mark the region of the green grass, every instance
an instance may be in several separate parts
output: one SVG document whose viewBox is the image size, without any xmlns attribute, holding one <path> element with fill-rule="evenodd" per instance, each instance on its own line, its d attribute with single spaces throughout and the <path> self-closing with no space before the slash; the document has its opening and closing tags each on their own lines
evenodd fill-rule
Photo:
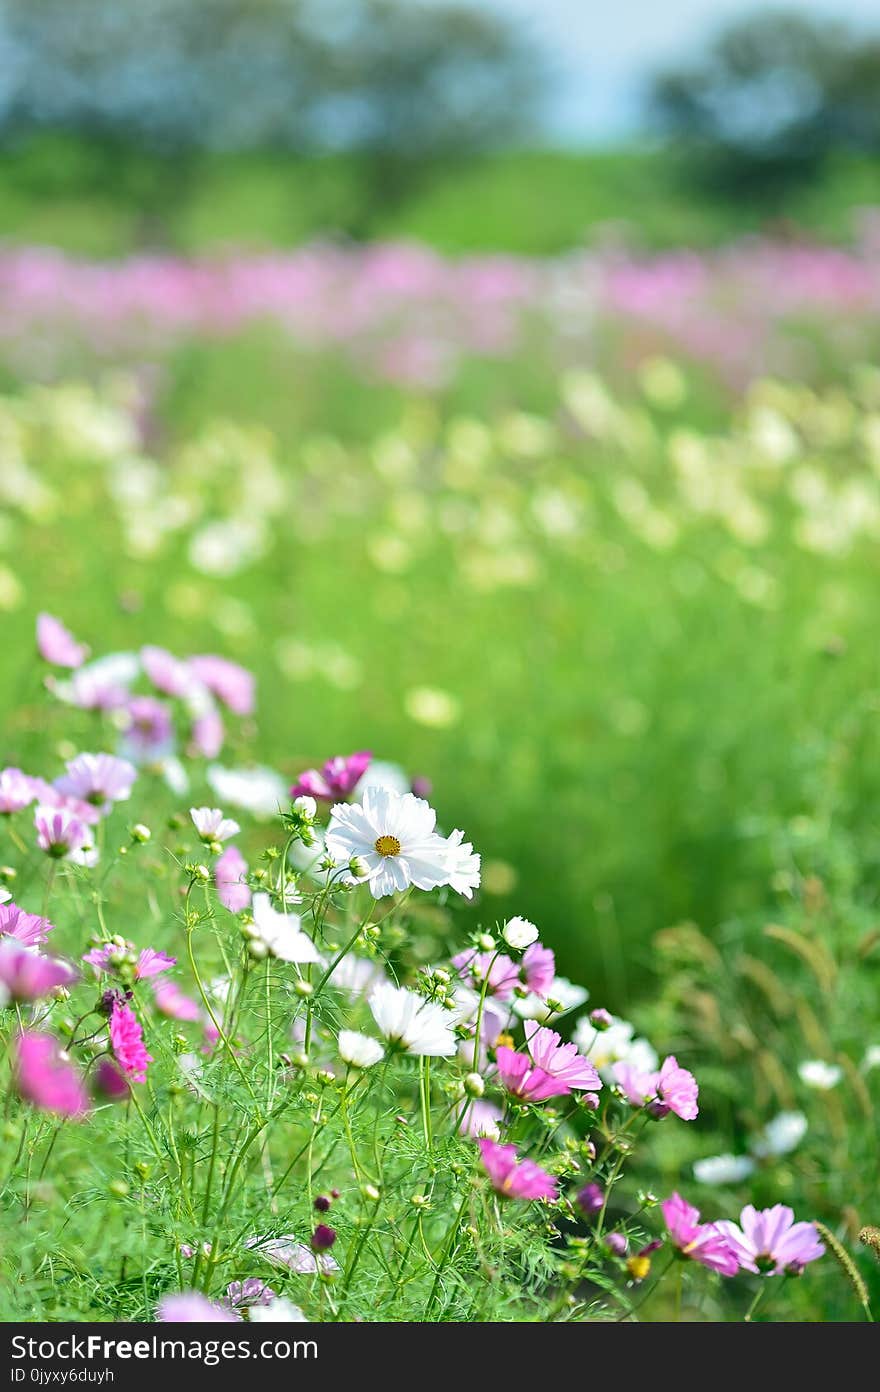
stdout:
<svg viewBox="0 0 880 1392">
<path fill-rule="evenodd" d="M 388 206 L 377 193 L 382 180 L 348 155 L 307 159 L 270 153 L 163 159 L 137 149 L 90 143 L 61 135 L 46 135 L 0 151 L 0 238 L 57 245 L 76 254 L 113 257 L 155 244 L 186 254 L 237 246 L 254 248 L 283 247 L 365 226 L 372 237 L 419 238 L 451 255 L 490 250 L 532 255 L 558 253 L 605 236 L 625 223 L 628 236 L 644 247 L 703 246 L 761 230 L 784 212 L 786 221 L 822 238 L 847 239 L 856 209 L 880 202 L 880 175 L 875 162 L 840 156 L 816 182 L 788 195 L 783 209 L 740 198 L 713 197 L 695 187 L 676 151 L 628 149 L 584 152 L 543 151 L 499 153 L 462 165 L 423 169 L 401 198 Z"/>
</svg>

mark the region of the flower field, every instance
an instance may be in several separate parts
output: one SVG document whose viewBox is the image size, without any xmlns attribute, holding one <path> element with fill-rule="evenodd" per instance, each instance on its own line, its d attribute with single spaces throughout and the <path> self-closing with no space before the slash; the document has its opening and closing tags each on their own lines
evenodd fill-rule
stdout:
<svg viewBox="0 0 880 1392">
<path fill-rule="evenodd" d="M 455 261 L 411 243 L 195 260 L 147 257 L 98 264 L 27 246 L 0 252 L 0 707 L 0 1013 L 2 1066 L 0 1318 L 5 1320 L 438 1321 L 866 1320 L 880 1308 L 880 1199 L 876 1193 L 880 955 L 880 670 L 874 626 L 880 567 L 880 391 L 876 217 L 866 213 L 849 248 L 760 239 L 705 253 L 597 251 L 544 260 L 486 255 Z"/>
</svg>

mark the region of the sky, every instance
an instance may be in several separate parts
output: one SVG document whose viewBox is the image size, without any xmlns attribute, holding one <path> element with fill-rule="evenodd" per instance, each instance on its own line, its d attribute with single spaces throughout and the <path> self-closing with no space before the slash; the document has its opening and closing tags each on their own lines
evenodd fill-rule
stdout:
<svg viewBox="0 0 880 1392">
<path fill-rule="evenodd" d="M 759 0 L 477 0 L 481 6 L 513 14 L 532 26 L 553 54 L 560 73 L 548 109 L 548 136 L 570 143 L 600 142 L 623 138 L 644 128 L 639 95 L 650 72 L 696 57 L 709 37 L 729 22 L 759 12 L 786 10 L 814 17 L 849 21 L 853 27 L 880 32 L 880 0 L 784 0 L 764 5 Z"/>
</svg>

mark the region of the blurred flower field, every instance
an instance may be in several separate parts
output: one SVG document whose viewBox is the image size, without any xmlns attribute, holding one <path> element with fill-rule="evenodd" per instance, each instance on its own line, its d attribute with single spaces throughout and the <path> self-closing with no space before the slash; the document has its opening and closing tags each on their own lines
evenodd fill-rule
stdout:
<svg viewBox="0 0 880 1392">
<path fill-rule="evenodd" d="M 174 828 L 203 803 L 247 823 L 241 844 L 251 866 L 279 837 L 269 815 L 300 774 L 335 755 L 370 749 L 398 786 L 429 797 L 445 835 L 461 822 L 482 857 L 482 885 L 455 913 L 458 934 L 492 933 L 516 914 L 536 923 L 562 977 L 588 988 L 590 1007 L 606 1008 L 698 1076 L 701 1111 L 691 1126 L 664 1120 L 615 1203 L 635 1220 L 677 1189 L 713 1219 L 782 1202 L 825 1228 L 832 1250 L 800 1280 L 785 1280 L 789 1318 L 851 1319 L 880 1294 L 880 1268 L 858 1233 L 880 1221 L 875 1176 L 879 1087 L 880 679 L 874 621 L 880 574 L 880 390 L 876 224 L 867 216 L 852 250 L 756 241 L 714 253 L 634 257 L 615 250 L 545 262 L 495 257 L 455 264 L 413 245 L 200 263 L 145 259 L 98 266 L 34 248 L 0 254 L 0 588 L 4 765 L 54 779 L 80 751 L 102 749 L 132 758 L 132 705 L 94 696 L 120 673 L 88 666 L 49 676 L 33 645 L 36 613 L 56 614 L 94 654 L 132 653 L 150 675 L 149 650 L 222 655 L 256 675 L 257 711 L 204 708 L 140 759 L 130 821 Z M 25 1266 L 47 1318 L 73 1317 L 90 1254 L 86 1205 L 103 1200 L 120 1229 L 132 1220 L 130 1189 L 104 1172 L 66 1195 L 71 1296 L 47 1295 L 46 1252 L 57 1241 L 51 1187 L 28 1176 L 28 1200 L 51 1215 Z M 178 925 L 114 891 L 112 933 L 183 957 Z M 408 926 L 410 970 L 430 969 L 448 947 L 445 909 L 426 901 Z M 687 1318 L 741 1317 L 752 1295 L 721 1283 L 686 1302 Z M 559 1025 L 602 1070 L 593 1032 L 575 1006 Z M 0 875 L 18 903 L 19 844 L 5 837 Z M 156 1292 L 125 1287 L 122 1318 L 143 1318 Z M 6 1275 L 3 1295 L 13 1313 L 29 1307 Z M 82 955 L 69 923 L 52 948 Z"/>
</svg>

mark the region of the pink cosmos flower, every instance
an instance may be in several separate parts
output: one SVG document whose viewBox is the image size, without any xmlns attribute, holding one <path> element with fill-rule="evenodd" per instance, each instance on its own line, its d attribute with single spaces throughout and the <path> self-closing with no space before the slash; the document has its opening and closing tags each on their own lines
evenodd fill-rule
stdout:
<svg viewBox="0 0 880 1392">
<path fill-rule="evenodd" d="M 252 1306 L 265 1306 L 269 1305 L 278 1298 L 276 1292 L 263 1281 L 257 1278 L 248 1278 L 243 1281 L 233 1281 L 228 1285 L 224 1304 L 234 1309 L 248 1308 Z"/>
<path fill-rule="evenodd" d="M 190 658 L 188 665 L 190 669 L 204 686 L 234 714 L 245 716 L 252 714 L 255 706 L 255 680 L 253 674 L 236 663 L 215 655 L 201 655 Z"/>
<path fill-rule="evenodd" d="M 34 801 L 35 795 L 31 779 L 18 768 L 10 767 L 0 772 L 0 814 L 11 814 L 21 811 Z"/>
<path fill-rule="evenodd" d="M 504 1086 L 511 1095 L 529 1102 L 539 1102 L 555 1096 L 568 1095 L 571 1090 L 569 1084 L 534 1065 L 530 1056 L 519 1053 L 505 1045 L 500 1045 L 496 1050 L 496 1063 L 498 1074 Z"/>
<path fill-rule="evenodd" d="M 521 970 L 522 979 L 529 991 L 542 997 L 546 996 L 555 979 L 555 957 L 552 950 L 544 947 L 540 942 L 536 942 L 527 948 L 523 956 Z"/>
<path fill-rule="evenodd" d="M 124 740 L 125 751 L 132 758 L 141 763 L 157 761 L 169 753 L 173 746 L 173 724 L 170 710 L 166 704 L 150 696 L 136 696 L 128 700 L 125 708 L 126 724 Z"/>
<path fill-rule="evenodd" d="M 122 946 L 118 942 L 102 944 L 91 949 L 81 959 L 100 972 L 110 974 L 118 974 L 118 966 L 124 957 L 130 958 L 136 950 L 134 944 L 127 942 Z M 151 979 L 169 970 L 176 965 L 176 959 L 160 951 L 147 947 L 139 952 L 133 975 L 135 980 Z"/>
<path fill-rule="evenodd" d="M 734 1276 L 739 1268 L 739 1259 L 733 1245 L 722 1229 L 721 1224 L 701 1224 L 699 1210 L 689 1204 L 676 1192 L 660 1205 L 671 1240 L 683 1255 L 725 1276 Z"/>
<path fill-rule="evenodd" d="M 725 1235 L 744 1269 L 765 1275 L 800 1274 L 806 1264 L 822 1256 L 826 1247 L 819 1241 L 815 1225 L 811 1222 L 795 1222 L 792 1209 L 782 1205 L 759 1211 L 749 1204 L 741 1212 L 739 1225 L 727 1220 L 721 1221 L 716 1225 Z"/>
<path fill-rule="evenodd" d="M 242 1316 L 234 1310 L 210 1299 L 199 1292 L 188 1291 L 163 1296 L 157 1305 L 156 1318 L 157 1322 L 241 1322 Z"/>
<path fill-rule="evenodd" d="M 592 1090 L 600 1088 L 602 1084 L 594 1065 L 578 1053 L 577 1046 L 572 1043 L 563 1044 L 560 1035 L 551 1029 L 540 1026 L 536 1021 L 526 1020 L 524 1026 L 528 1048 L 535 1065 L 568 1086 L 570 1090 Z"/>
<path fill-rule="evenodd" d="M 475 1138 L 486 1137 L 492 1140 L 498 1139 L 503 1114 L 500 1108 L 488 1101 L 477 1099 L 470 1104 L 462 1116 L 458 1129 L 460 1133 Z"/>
<path fill-rule="evenodd" d="M 0 940 L 0 982 L 14 1001 L 33 1001 L 48 995 L 58 986 L 68 987 L 77 979 L 78 974 L 74 968 L 61 960 L 44 957 L 22 945 L 10 937 Z"/>
<path fill-rule="evenodd" d="M 0 904 L 0 935 L 5 935 L 28 947 L 35 947 L 43 943 L 54 927 L 50 921 L 37 915 L 28 914 L 13 902 Z"/>
<path fill-rule="evenodd" d="M 299 1274 L 313 1274 L 319 1271 L 327 1272 L 338 1270 L 338 1262 L 327 1252 L 315 1252 L 308 1246 L 301 1242 L 292 1233 L 272 1238 L 255 1236 L 248 1239 L 245 1244 L 247 1248 L 257 1250 L 267 1261 L 276 1266 L 288 1269 Z"/>
<path fill-rule="evenodd" d="M 35 800 L 40 808 L 66 811 L 88 827 L 100 823 L 102 815 L 102 809 L 87 801 L 64 792 L 57 786 L 38 777 L 30 779 Z"/>
<path fill-rule="evenodd" d="M 373 754 L 369 751 L 360 751 L 348 756 L 337 756 L 328 760 L 321 770 L 309 769 L 303 772 L 290 790 L 290 796 L 294 798 L 304 795 L 330 802 L 346 798 L 353 790 L 371 762 Z"/>
<path fill-rule="evenodd" d="M 22 1097 L 39 1108 L 67 1117 L 80 1117 L 89 1110 L 88 1096 L 79 1074 L 70 1062 L 64 1058 L 57 1040 L 53 1037 L 45 1034 L 27 1032 L 19 1036 L 16 1046 L 15 1072 L 18 1090 Z"/>
<path fill-rule="evenodd" d="M 554 1201 L 557 1196 L 558 1181 L 531 1160 L 526 1159 L 518 1160 L 515 1145 L 503 1145 L 483 1137 L 478 1142 L 482 1163 L 495 1190 L 503 1196 L 516 1199 Z"/>
<path fill-rule="evenodd" d="M 83 753 L 66 764 L 67 774 L 55 780 L 55 787 L 65 796 L 75 798 L 99 808 L 104 813 L 108 812 L 114 802 L 128 800 L 137 774 L 136 769 L 130 762 L 105 753 L 93 754 Z"/>
<path fill-rule="evenodd" d="M 684 1120 L 694 1120 L 698 1114 L 698 1085 L 692 1074 L 678 1065 L 675 1056 L 668 1056 L 658 1072 L 642 1072 L 632 1065 L 624 1062 L 614 1064 L 613 1074 L 615 1080 L 632 1106 L 640 1108 L 646 1106 L 653 1117 L 662 1118 L 671 1111 Z"/>
<path fill-rule="evenodd" d="M 85 863 L 88 849 L 92 844 L 92 836 L 87 825 L 74 814 L 65 808 L 53 808 L 41 805 L 36 808 L 35 823 L 39 848 L 53 858 L 75 858 Z"/>
<path fill-rule="evenodd" d="M 114 1003 L 110 1023 L 110 1038 L 114 1056 L 125 1074 L 137 1082 L 145 1082 L 147 1066 L 154 1061 L 145 1049 L 141 1027 L 132 1009 L 117 999 Z"/>
<path fill-rule="evenodd" d="M 164 979 L 155 982 L 153 989 L 156 1006 L 160 1013 L 167 1017 L 183 1021 L 194 1022 L 200 1018 L 201 1012 L 199 1004 L 183 992 L 174 980 Z"/>
<path fill-rule="evenodd" d="M 520 981 L 520 968 L 506 954 L 487 952 L 478 952 L 474 949 L 466 949 L 452 957 L 452 964 L 461 975 L 468 977 L 476 991 L 481 991 L 485 979 L 487 983 L 487 996 L 494 996 L 501 1000 L 509 1000 Z"/>
<path fill-rule="evenodd" d="M 191 733 L 192 752 L 207 759 L 215 759 L 223 748 L 225 736 L 223 721 L 218 711 L 214 709 L 209 709 L 200 714 L 192 724 Z"/>
<path fill-rule="evenodd" d="M 43 612 L 38 615 L 36 627 L 36 639 L 38 650 L 43 659 L 53 665 L 74 669 L 80 667 L 90 652 L 87 646 L 77 643 L 71 634 L 61 622 L 50 614 Z"/>
<path fill-rule="evenodd" d="M 149 682 L 162 694 L 182 699 L 192 694 L 199 684 L 186 663 L 177 659 L 165 649 L 155 646 L 144 646 L 140 653 L 141 664 Z"/>
<path fill-rule="evenodd" d="M 244 879 L 247 873 L 247 864 L 239 849 L 233 845 L 229 845 L 217 859 L 214 866 L 215 883 L 221 903 L 231 912 L 236 913 L 247 907 L 251 902 L 251 892 Z"/>
<path fill-rule="evenodd" d="M 190 808 L 191 819 L 200 837 L 207 842 L 222 842 L 238 834 L 240 827 L 238 823 L 231 819 L 225 818 L 220 808 Z"/>
</svg>

